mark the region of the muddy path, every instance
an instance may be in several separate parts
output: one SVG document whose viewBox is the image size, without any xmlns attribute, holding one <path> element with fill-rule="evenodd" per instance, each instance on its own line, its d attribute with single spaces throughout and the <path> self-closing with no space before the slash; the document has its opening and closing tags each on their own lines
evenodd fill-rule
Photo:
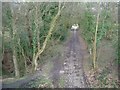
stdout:
<svg viewBox="0 0 120 90">
<path fill-rule="evenodd" d="M 59 85 L 59 81 L 61 76 L 64 76 L 64 82 L 65 80 L 64 87 L 67 88 L 87 88 L 89 85 L 89 83 L 84 72 L 83 65 L 83 61 L 86 54 L 87 53 L 86 48 L 87 48 L 84 41 L 80 35 L 77 34 L 80 32 L 76 31 L 71 31 L 70 33 L 71 35 L 69 36 L 71 36 L 65 46 L 64 55 L 62 56 L 60 56 L 54 60 L 54 64 L 53 67 L 54 65 L 52 72 L 54 72 L 52 77 L 53 83 L 54 86 L 56 87 L 60 87 Z M 62 73 L 64 74 L 61 74 Z"/>
<path fill-rule="evenodd" d="M 65 73 L 64 73 L 66 81 L 65 79 L 65 87 L 68 88 L 84 88 L 88 87 L 86 78 L 84 73 L 83 64 L 84 55 L 85 47 L 83 44 L 83 42 L 82 38 L 80 38 L 78 34 L 80 32 L 76 31 L 71 31 L 71 37 L 68 43 L 67 44 L 65 57 L 64 64 L 64 69 Z"/>
</svg>

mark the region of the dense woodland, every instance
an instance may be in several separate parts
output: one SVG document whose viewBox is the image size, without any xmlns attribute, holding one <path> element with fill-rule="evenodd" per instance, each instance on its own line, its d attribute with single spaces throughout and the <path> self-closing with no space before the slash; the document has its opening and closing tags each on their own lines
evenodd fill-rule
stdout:
<svg viewBox="0 0 120 90">
<path fill-rule="evenodd" d="M 96 2 L 92 3 L 87 3 L 82 2 L 77 3 L 65 2 L 56 2 L 52 3 L 48 2 L 28 2 L 14 3 L 2 2 L 2 33 L 1 37 L 2 41 L 2 48 L 0 48 L 2 52 L 2 72 L 1 74 L 3 81 L 10 78 L 19 79 L 28 75 L 32 74 L 43 67 L 47 62 L 61 53 L 63 49 L 61 45 L 64 45 L 70 36 L 70 29 L 73 24 L 78 24 L 80 29 L 78 34 L 81 35 L 86 43 L 88 54 L 89 52 L 89 59 L 83 61 L 84 70 L 91 85 L 91 87 L 118 87 L 118 79 L 117 66 L 120 61 L 118 61 L 118 7 L 118 3 L 107 2 L 99 3 Z M 92 75 L 98 79 L 92 81 Z"/>
</svg>

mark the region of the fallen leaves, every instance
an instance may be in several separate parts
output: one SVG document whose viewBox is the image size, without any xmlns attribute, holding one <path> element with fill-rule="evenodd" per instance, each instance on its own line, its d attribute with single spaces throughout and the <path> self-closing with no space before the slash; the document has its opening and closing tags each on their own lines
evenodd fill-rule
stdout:
<svg viewBox="0 0 120 90">
<path fill-rule="evenodd" d="M 107 72 L 108 69 L 104 71 L 105 70 L 101 70 L 99 69 L 95 71 L 93 70 L 89 71 L 87 77 L 90 83 L 90 86 L 93 88 L 118 88 L 119 84 L 118 80 L 112 77 L 111 73 Z"/>
</svg>

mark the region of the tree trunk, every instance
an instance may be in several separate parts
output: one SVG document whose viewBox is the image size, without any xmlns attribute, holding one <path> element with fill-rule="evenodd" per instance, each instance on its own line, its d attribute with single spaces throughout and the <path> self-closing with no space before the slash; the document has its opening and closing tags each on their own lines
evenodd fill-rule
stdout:
<svg viewBox="0 0 120 90">
<path fill-rule="evenodd" d="M 12 39 L 13 43 L 13 60 L 15 72 L 15 76 L 18 78 L 20 76 L 19 73 L 18 64 L 16 54 L 17 53 L 16 50 L 16 48 L 15 38 L 16 34 L 16 30 L 14 22 L 14 19 L 13 22 L 13 27 L 12 25 L 13 29 L 13 35 Z"/>
<path fill-rule="evenodd" d="M 96 27 L 95 36 L 93 44 L 93 68 L 96 68 L 96 51 L 97 39 L 97 33 L 98 29 L 99 17 L 99 9 L 98 11 L 97 19 L 96 23 Z M 98 9 L 100 8 L 99 6 Z M 100 4 L 99 3 L 99 5 L 100 5 Z"/>
<path fill-rule="evenodd" d="M 16 52 L 17 51 L 13 50 L 13 60 L 15 72 L 15 77 L 19 78 L 20 75 L 19 74 L 18 63 L 16 57 Z"/>
<path fill-rule="evenodd" d="M 16 15 L 15 15 L 13 10 L 11 6 L 12 18 L 12 28 L 13 32 L 12 39 L 12 43 L 13 49 L 12 47 L 13 55 L 13 60 L 15 73 L 15 77 L 19 78 L 20 74 L 19 76 L 19 71 L 17 59 L 16 54 L 17 54 L 16 49 L 16 40 L 17 42 L 16 38 L 17 40 L 16 33 L 16 27 L 15 27 L 17 19 Z"/>
</svg>

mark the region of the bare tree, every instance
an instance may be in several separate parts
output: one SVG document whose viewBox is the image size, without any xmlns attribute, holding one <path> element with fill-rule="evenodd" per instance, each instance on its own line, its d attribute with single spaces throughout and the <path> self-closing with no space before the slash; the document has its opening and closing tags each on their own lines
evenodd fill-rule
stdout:
<svg viewBox="0 0 120 90">
<path fill-rule="evenodd" d="M 16 23 L 18 18 L 17 17 L 15 13 L 14 12 L 13 8 L 11 6 L 12 18 L 12 28 L 13 32 L 12 39 L 12 44 L 13 48 L 12 46 L 13 54 L 13 60 L 15 72 L 15 76 L 18 78 L 20 76 L 19 73 L 18 64 L 17 57 L 16 53 L 17 55 L 16 48 L 16 42 L 15 42 L 17 30 L 16 29 Z"/>
<path fill-rule="evenodd" d="M 44 43 L 43 41 L 43 45 L 42 48 L 37 51 L 38 52 L 34 54 L 33 58 L 33 62 L 34 70 L 37 70 L 37 66 L 38 66 L 37 60 L 39 56 L 39 54 L 40 56 L 43 51 L 44 51 L 49 39 L 51 36 L 53 31 L 56 24 L 56 22 L 58 18 L 60 15 L 61 11 L 64 7 L 65 6 L 61 7 L 61 3 L 59 3 L 59 7 L 58 11 L 56 15 L 51 22 L 50 28 L 48 33 L 46 37 Z"/>
</svg>

